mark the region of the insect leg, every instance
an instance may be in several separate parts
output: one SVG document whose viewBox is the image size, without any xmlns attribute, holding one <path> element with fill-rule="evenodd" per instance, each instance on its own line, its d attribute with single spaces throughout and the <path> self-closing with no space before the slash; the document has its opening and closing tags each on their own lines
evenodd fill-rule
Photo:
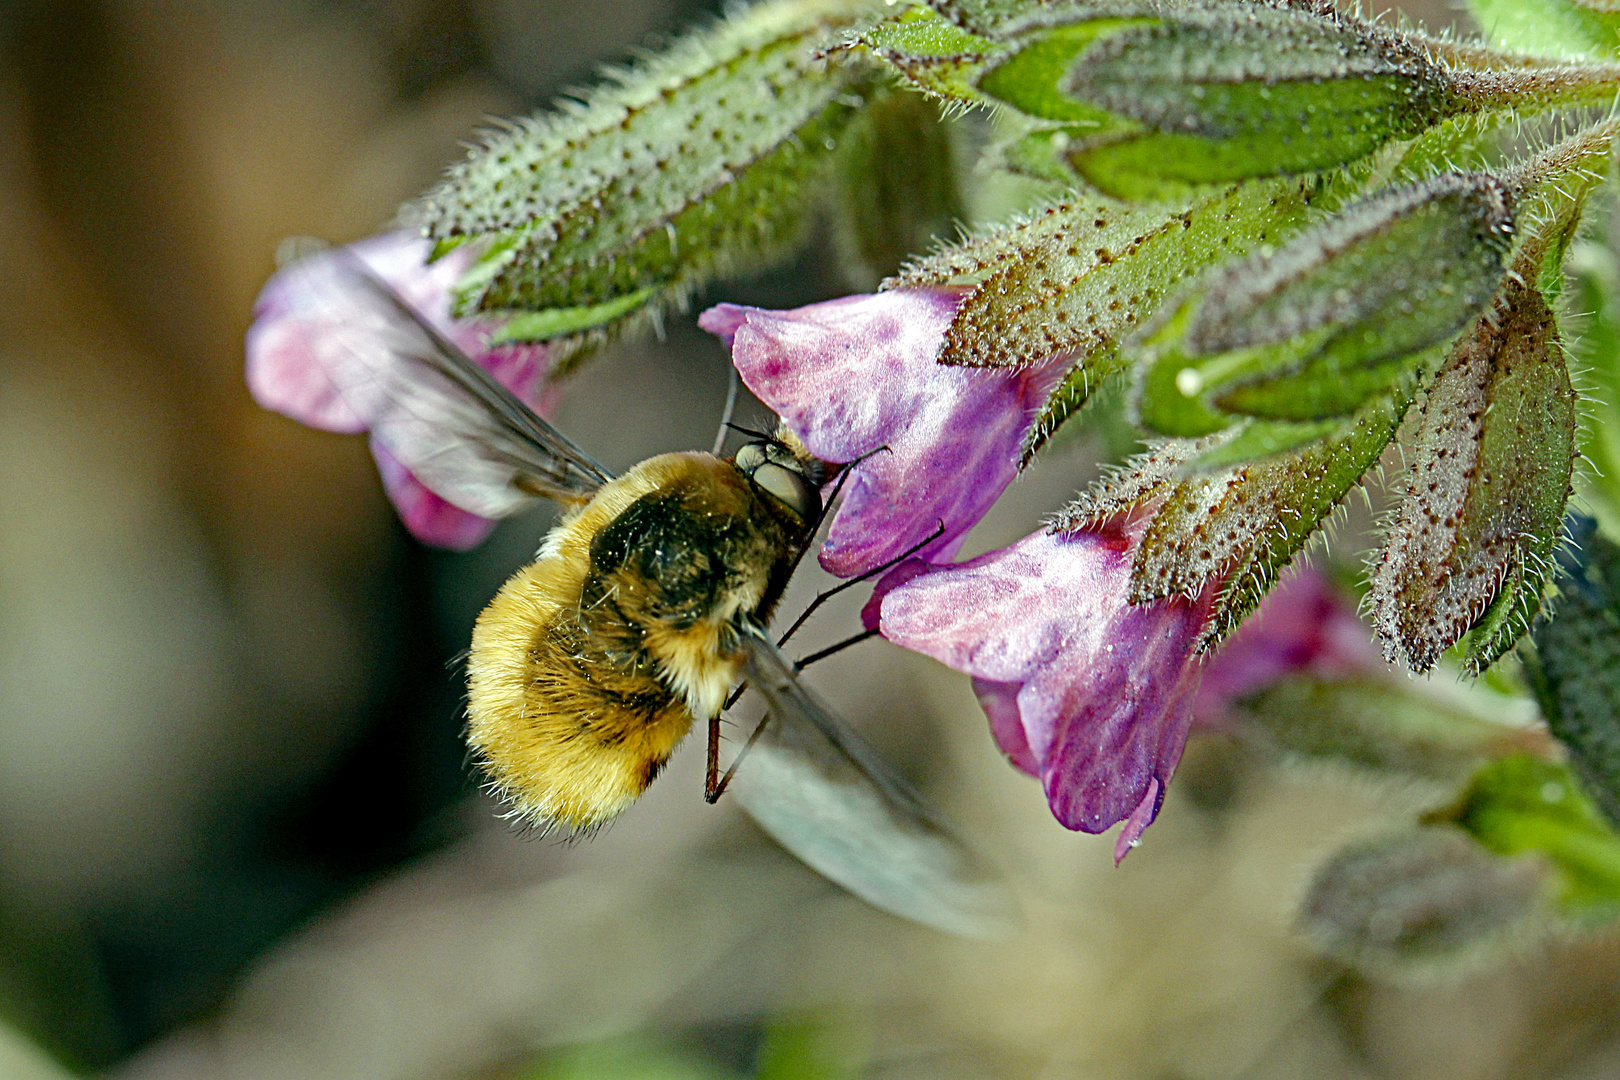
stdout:
<svg viewBox="0 0 1620 1080">
<path fill-rule="evenodd" d="M 731 422 L 734 412 L 738 394 L 739 378 L 738 372 L 734 364 L 728 364 L 728 387 L 721 424 L 718 429 L 712 452 L 717 458 L 723 450 L 727 431 L 732 427 Z"/>
<path fill-rule="evenodd" d="M 793 665 L 795 672 L 801 671 L 808 666 L 812 664 L 877 635 L 880 631 L 874 629 L 861 632 L 809 655 L 797 661 Z"/>
<path fill-rule="evenodd" d="M 716 714 L 708 721 L 708 730 L 705 787 L 705 800 L 712 805 L 718 798 L 722 789 L 718 782 L 719 746 L 721 735 L 721 726 L 720 715 Z"/>
<path fill-rule="evenodd" d="M 772 718 L 772 714 L 767 711 L 717 783 L 712 780 L 717 769 L 718 739 L 718 717 L 711 721 L 710 764 L 710 772 L 705 791 L 705 800 L 711 804 L 715 803 L 729 785 L 743 759 L 758 741 Z"/>
<path fill-rule="evenodd" d="M 778 647 L 784 644 L 826 600 L 853 586 L 883 573 L 908 559 L 943 535 L 945 527 L 941 520 L 936 530 L 923 540 L 895 558 L 867 571 L 817 595 L 777 642 Z"/>
</svg>

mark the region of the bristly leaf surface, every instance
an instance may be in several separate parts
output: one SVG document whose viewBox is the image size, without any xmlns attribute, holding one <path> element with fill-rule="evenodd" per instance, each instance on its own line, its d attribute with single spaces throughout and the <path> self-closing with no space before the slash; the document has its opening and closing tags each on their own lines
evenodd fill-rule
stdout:
<svg viewBox="0 0 1620 1080">
<path fill-rule="evenodd" d="M 604 321 L 624 318 L 627 297 L 640 296 L 639 306 L 674 302 L 711 275 L 776 256 L 798 237 L 845 127 L 863 108 L 875 76 L 867 61 L 848 51 L 823 56 L 823 48 L 871 5 L 861 0 L 822 0 L 812 3 L 770 2 L 735 14 L 632 70 L 614 73 L 613 81 L 560 111 L 519 122 L 475 152 L 421 202 L 421 218 L 441 249 L 471 240 L 483 242 L 482 266 L 463 281 L 462 311 L 600 309 Z"/>
</svg>

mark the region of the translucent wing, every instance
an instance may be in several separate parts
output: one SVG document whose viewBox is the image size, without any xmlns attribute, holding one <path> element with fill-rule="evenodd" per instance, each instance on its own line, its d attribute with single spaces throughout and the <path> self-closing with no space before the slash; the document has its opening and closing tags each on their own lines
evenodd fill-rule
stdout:
<svg viewBox="0 0 1620 1080">
<path fill-rule="evenodd" d="M 772 719 L 729 788 L 747 812 L 783 846 L 815 870 L 877 907 L 948 932 L 978 938 L 1002 936 L 1017 925 L 1016 908 L 1005 882 L 941 824 L 915 792 L 869 744 L 808 692 L 764 629 L 749 623 L 743 630 L 749 683 L 765 698 Z"/>
<path fill-rule="evenodd" d="M 436 494 L 466 511 L 490 518 L 507 516 L 542 496 L 568 501 L 586 499 L 612 475 L 537 414 L 434 327 L 350 252 L 336 248 L 308 257 L 293 267 L 299 283 L 292 302 L 309 304 L 311 312 L 330 311 L 334 297 L 342 297 L 344 317 L 339 326 L 325 320 L 305 341 L 345 403 L 395 457 Z"/>
</svg>

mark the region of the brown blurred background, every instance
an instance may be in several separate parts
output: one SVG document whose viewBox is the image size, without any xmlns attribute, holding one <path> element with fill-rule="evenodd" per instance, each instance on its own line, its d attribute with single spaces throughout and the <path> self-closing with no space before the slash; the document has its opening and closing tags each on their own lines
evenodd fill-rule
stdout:
<svg viewBox="0 0 1620 1080">
<path fill-rule="evenodd" d="M 684 0 L 0 1 L 0 766 L 0 1017 L 72 1070 L 138 1078 L 437 1078 L 572 1075 L 567 1046 L 636 1044 L 705 1076 L 748 1075 L 784 1018 L 810 1017 L 852 1075 L 1163 1080 L 1248 1077 L 1581 1078 L 1619 1075 L 1620 938 L 1537 944 L 1436 981 L 1372 980 L 1314 957 L 1293 931 L 1293 906 L 1313 865 L 1339 842 L 1409 816 L 1435 793 L 1251 765 L 1221 742 L 1196 743 L 1159 824 L 1118 872 L 1104 840 L 1067 834 L 994 751 L 964 680 L 879 643 L 829 663 L 822 689 L 911 769 L 1012 872 L 1030 915 L 1026 935 L 998 946 L 954 943 L 865 909 L 778 854 L 734 809 L 704 807 L 692 750 L 623 821 L 593 842 L 572 847 L 518 837 L 477 792 L 459 740 L 457 657 L 479 606 L 534 547 L 547 516 L 509 522 L 477 553 L 432 553 L 407 540 L 380 494 L 363 440 L 313 432 L 254 407 L 241 383 L 241 336 L 280 239 L 304 233 L 344 242 L 373 232 L 443 167 L 485 117 L 524 111 L 718 5 Z M 617 347 L 580 376 L 556 420 L 614 467 L 711 440 L 724 391 L 724 353 L 687 318 L 671 318 L 665 339 Z M 975 535 L 976 550 L 1011 541 L 1091 475 L 1094 445 L 1079 437 L 1051 454 Z M 715 287 L 711 296 L 782 306 L 836 294 L 839 284 L 816 251 L 759 281 Z M 858 599 L 827 616 L 806 647 L 849 633 Z M 55 1075 L 16 1045 L 18 1076 Z"/>
</svg>

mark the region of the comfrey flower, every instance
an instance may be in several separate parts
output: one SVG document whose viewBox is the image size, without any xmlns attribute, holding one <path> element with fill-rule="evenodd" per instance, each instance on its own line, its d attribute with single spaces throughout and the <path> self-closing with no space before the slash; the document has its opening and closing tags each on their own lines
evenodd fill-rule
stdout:
<svg viewBox="0 0 1620 1080">
<path fill-rule="evenodd" d="M 913 554 L 929 563 L 949 560 L 965 536 L 1017 474 L 1017 457 L 1026 431 L 1069 364 L 1061 360 L 1016 370 L 949 367 L 934 361 L 963 293 L 955 289 L 927 289 L 850 296 L 785 312 L 723 304 L 704 312 L 699 324 L 727 341 L 741 379 L 820 459 L 839 464 L 865 457 L 849 482 L 820 554 L 822 566 L 837 576 L 854 576 L 897 559 L 939 533 Z"/>
<path fill-rule="evenodd" d="M 1157 814 L 1193 723 L 1221 724 L 1240 700 L 1290 675 L 1305 673 L 1326 677 L 1383 669 L 1367 628 L 1321 574 L 1306 569 L 1278 587 L 1249 621 L 1206 661 L 1194 651 L 1220 587 L 1213 582 L 1194 599 L 1176 597 L 1140 605 L 1129 604 L 1130 575 L 1140 524 L 1125 522 L 1077 533 L 1038 532 L 1011 546 L 953 567 L 935 569 L 894 587 L 882 601 L 880 628 L 886 638 L 974 676 L 974 689 L 990 721 L 993 736 L 1015 766 L 1041 779 L 1054 816 L 1067 827 L 1096 834 L 1124 820 L 1115 848 L 1116 862 L 1128 852 Z"/>
<path fill-rule="evenodd" d="M 322 349 L 351 347 L 353 336 L 342 333 L 356 315 L 356 298 L 330 284 L 343 279 L 324 272 L 323 260 L 356 258 L 428 322 L 538 411 L 547 411 L 550 350 L 546 345 L 489 345 L 500 321 L 455 319 L 451 314 L 451 291 L 474 257 L 470 249 L 458 248 L 433 263 L 426 262 L 431 243 L 410 232 L 398 231 L 379 235 L 341 249 L 313 254 L 278 271 L 260 292 L 246 341 L 246 381 L 257 403 L 314 427 L 341 433 L 368 431 L 372 419 L 353 412 L 319 359 Z M 408 530 L 424 543 L 463 551 L 483 541 L 495 523 L 457 507 L 426 488 L 374 438 L 370 443 L 386 490 Z M 387 337 L 372 337 L 364 347 L 384 349 L 392 347 Z"/>
<path fill-rule="evenodd" d="M 882 601 L 880 628 L 886 638 L 970 675 L 997 742 L 1015 766 L 1041 779 L 1054 816 L 1066 827 L 1097 834 L 1124 820 L 1115 848 L 1116 861 L 1124 857 L 1156 815 L 1185 744 L 1201 667 L 1193 652 L 1218 590 L 1211 586 L 1194 600 L 1178 597 L 1135 606 L 1129 602 L 1131 567 L 1141 524 L 1125 521 L 1097 530 L 1066 534 L 1042 530 L 1004 549 L 917 576 L 893 588 Z"/>
</svg>

